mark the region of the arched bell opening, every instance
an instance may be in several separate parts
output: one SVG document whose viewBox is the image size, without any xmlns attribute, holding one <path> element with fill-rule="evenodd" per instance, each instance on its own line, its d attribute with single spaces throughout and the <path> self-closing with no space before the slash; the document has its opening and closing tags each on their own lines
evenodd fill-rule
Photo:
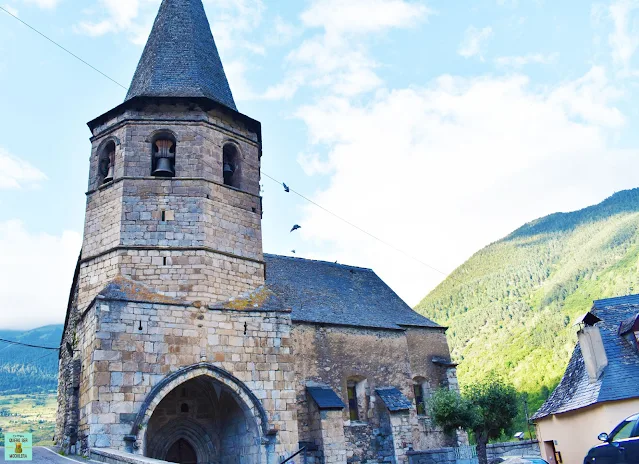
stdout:
<svg viewBox="0 0 639 464">
<path fill-rule="evenodd" d="M 259 423 L 253 411 L 235 391 L 223 383 L 207 375 L 203 375 L 191 379 L 179 385 L 165 395 L 155 408 L 149 420 L 145 435 L 145 455 L 152 458 L 186 464 L 231 463 L 240 462 L 240 456 L 242 464 L 257 464 L 262 462 L 262 454 Z"/>
<path fill-rule="evenodd" d="M 100 151 L 98 166 L 98 184 L 101 185 L 113 181 L 114 177 L 116 144 L 112 139 L 103 146 Z"/>
<path fill-rule="evenodd" d="M 154 135 L 151 141 L 152 147 L 152 159 L 151 174 L 155 177 L 162 177 L 166 178 L 175 177 L 176 173 L 175 169 L 176 161 L 177 143 L 174 135 L 170 132 L 160 131 Z"/>
<path fill-rule="evenodd" d="M 236 188 L 241 188 L 241 182 L 242 170 L 240 153 L 238 147 L 233 143 L 228 142 L 223 146 L 223 176 L 224 184 Z"/>
</svg>

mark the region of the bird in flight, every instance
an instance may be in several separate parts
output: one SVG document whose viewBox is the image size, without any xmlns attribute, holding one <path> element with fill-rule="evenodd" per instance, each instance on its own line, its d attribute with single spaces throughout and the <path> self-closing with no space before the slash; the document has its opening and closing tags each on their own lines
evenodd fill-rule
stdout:
<svg viewBox="0 0 639 464">
<path fill-rule="evenodd" d="M 297 230 L 301 229 L 301 226 L 296 224 L 297 225 L 294 225 L 290 232 L 293 232 Z"/>
<path fill-rule="evenodd" d="M 282 184 L 286 193 L 289 193 L 290 192 L 290 188 L 284 183 Z"/>
</svg>

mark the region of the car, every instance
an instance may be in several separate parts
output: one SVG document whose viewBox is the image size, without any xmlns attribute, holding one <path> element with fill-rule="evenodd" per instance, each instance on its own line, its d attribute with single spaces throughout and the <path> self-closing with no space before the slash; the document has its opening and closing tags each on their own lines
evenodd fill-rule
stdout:
<svg viewBox="0 0 639 464">
<path fill-rule="evenodd" d="M 604 443 L 590 449 L 584 461 L 584 464 L 630 464 L 639 463 L 639 413 L 629 417 L 616 426 L 610 434 L 602 433 L 597 438 Z"/>
</svg>

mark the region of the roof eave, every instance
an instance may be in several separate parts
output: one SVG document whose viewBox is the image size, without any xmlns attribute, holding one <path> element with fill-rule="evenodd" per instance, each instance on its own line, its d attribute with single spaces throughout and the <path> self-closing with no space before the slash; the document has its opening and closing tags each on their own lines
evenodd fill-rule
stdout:
<svg viewBox="0 0 639 464">
<path fill-rule="evenodd" d="M 440 324 L 433 323 L 437 325 L 429 325 L 401 323 L 402 324 L 396 324 L 401 327 L 411 328 L 432 329 L 433 329 L 437 330 L 446 332 L 449 328 L 449 327 L 438 325 Z"/>
<path fill-rule="evenodd" d="M 87 125 L 92 132 L 98 126 L 120 114 L 126 110 L 140 105 L 158 103 L 196 103 L 205 110 L 216 109 L 230 116 L 238 119 L 245 123 L 249 129 L 253 131 L 258 135 L 258 139 L 261 145 L 262 138 L 260 122 L 215 100 L 205 97 L 185 97 L 171 96 L 167 97 L 157 96 L 136 96 L 126 101 L 88 122 Z"/>
</svg>

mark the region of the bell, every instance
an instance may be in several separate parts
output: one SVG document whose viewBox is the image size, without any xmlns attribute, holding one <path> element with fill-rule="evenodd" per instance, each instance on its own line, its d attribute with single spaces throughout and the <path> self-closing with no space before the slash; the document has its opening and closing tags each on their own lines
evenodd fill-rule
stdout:
<svg viewBox="0 0 639 464">
<path fill-rule="evenodd" d="M 227 185 L 228 184 L 235 171 L 234 166 L 227 162 L 228 163 L 224 163 L 223 168 L 223 173 L 224 181 Z"/>
<path fill-rule="evenodd" d="M 175 173 L 171 160 L 168 158 L 158 158 L 156 163 L 156 167 L 152 174 L 153 176 L 160 177 L 174 177 Z"/>
<path fill-rule="evenodd" d="M 114 168 L 111 164 L 108 169 L 107 175 L 105 177 L 103 181 L 103 183 L 107 183 L 108 182 L 113 181 L 114 175 Z"/>
</svg>

